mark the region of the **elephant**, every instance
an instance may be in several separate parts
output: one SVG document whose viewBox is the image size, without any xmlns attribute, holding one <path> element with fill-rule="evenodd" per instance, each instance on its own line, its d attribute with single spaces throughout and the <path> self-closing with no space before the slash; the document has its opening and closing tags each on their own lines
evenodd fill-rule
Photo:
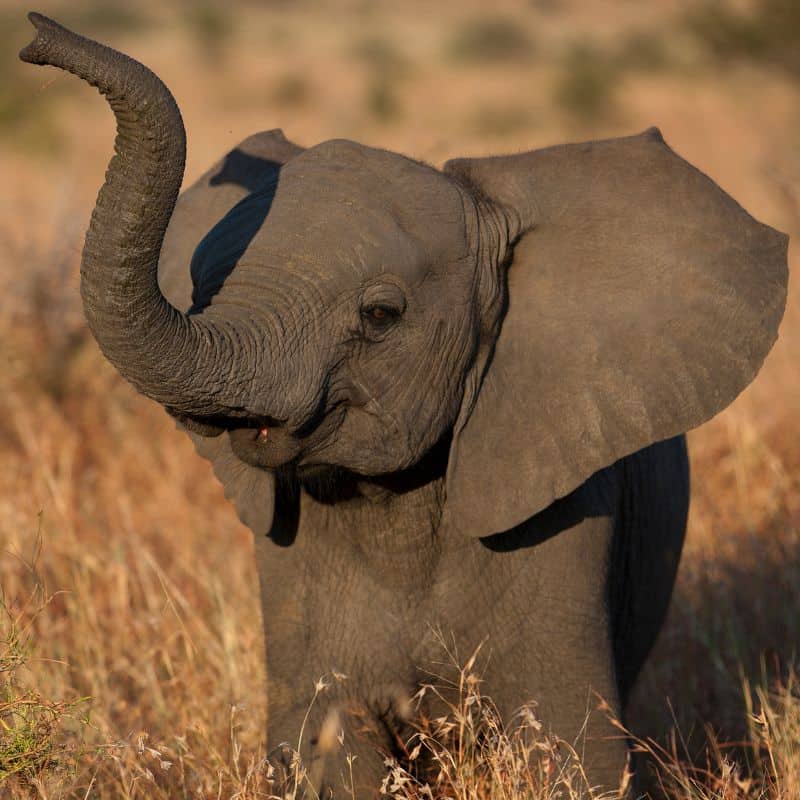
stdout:
<svg viewBox="0 0 800 800">
<path fill-rule="evenodd" d="M 163 406 L 211 465 L 240 518 L 254 533 L 266 644 L 269 748 L 295 740 L 306 719 L 302 758 L 319 768 L 319 788 L 334 789 L 349 752 L 356 786 L 376 789 L 385 755 L 395 753 L 408 725 L 403 704 L 427 679 L 444 635 L 466 655 L 483 646 L 482 676 L 504 716 L 534 698 L 547 729 L 568 742 L 582 734 L 584 762 L 591 784 L 616 787 L 628 752 L 604 715 L 588 714 L 597 693 L 621 719 L 632 686 L 662 624 L 673 587 L 686 528 L 689 486 L 685 433 L 719 413 L 753 380 L 778 335 L 787 288 L 787 237 L 754 219 L 713 181 L 670 149 L 657 129 L 616 139 L 559 145 L 512 155 L 448 160 L 442 168 L 344 139 L 303 148 L 274 130 L 254 134 L 232 150 L 182 193 L 186 136 L 177 103 L 159 78 L 140 63 L 33 12 L 34 39 L 19 55 L 26 62 L 64 68 L 100 90 L 117 116 L 116 146 L 85 237 L 80 289 L 87 322 L 104 355 L 137 390 Z M 334 712 L 361 722 L 346 729 L 343 747 L 326 752 L 319 731 Z M 308 712 L 310 688 L 330 668 L 348 676 Z"/>
</svg>

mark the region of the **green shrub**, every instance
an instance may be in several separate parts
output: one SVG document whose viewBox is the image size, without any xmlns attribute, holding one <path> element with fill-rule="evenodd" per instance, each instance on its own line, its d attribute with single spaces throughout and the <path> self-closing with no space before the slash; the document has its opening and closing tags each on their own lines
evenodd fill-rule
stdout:
<svg viewBox="0 0 800 800">
<path fill-rule="evenodd" d="M 381 121 L 388 121 L 397 117 L 400 111 L 400 107 L 394 82 L 389 79 L 385 74 L 378 73 L 369 80 L 367 87 L 365 105 L 371 116 Z"/>
<path fill-rule="evenodd" d="M 230 10 L 215 2 L 203 2 L 190 4 L 186 13 L 186 23 L 201 48 L 211 57 L 217 57 L 221 54 L 233 33 L 233 25 Z"/>
<path fill-rule="evenodd" d="M 390 40 L 380 36 L 367 36 L 356 41 L 351 48 L 351 54 L 369 68 L 396 75 L 404 72 L 409 63 L 407 59 Z"/>
<path fill-rule="evenodd" d="M 745 59 L 784 69 L 794 76 L 800 76 L 800 2 L 796 0 L 759 0 L 749 14 L 734 11 L 718 0 L 707 0 L 687 15 L 685 22 L 689 30 L 706 48 L 712 56 L 721 60 Z"/>
<path fill-rule="evenodd" d="M 637 30 L 626 35 L 614 54 L 614 62 L 619 70 L 631 70 L 647 72 L 653 72 L 664 68 L 668 65 L 669 59 L 664 37 L 653 31 Z"/>
<path fill-rule="evenodd" d="M 534 42 L 526 30 L 521 25 L 519 21 L 506 17 L 487 16 L 468 20 L 457 30 L 451 39 L 447 48 L 447 53 L 453 60 L 465 63 L 503 63 L 527 60 L 533 56 L 535 49 Z"/>
<path fill-rule="evenodd" d="M 81 745 L 74 741 L 76 725 L 79 733 L 88 723 L 88 697 L 69 701 L 56 701 L 45 698 L 38 692 L 22 685 L 19 674 L 31 657 L 32 647 L 30 629 L 32 621 L 48 602 L 37 587 L 30 597 L 21 601 L 21 608 L 12 608 L 0 597 L 0 788 L 10 781 L 27 785 L 49 772 L 73 770 Z"/>
<path fill-rule="evenodd" d="M 598 119 L 607 116 L 614 110 L 616 89 L 619 81 L 618 71 L 609 56 L 589 42 L 580 42 L 573 45 L 567 53 L 562 66 L 562 70 L 555 87 L 555 99 L 557 104 L 573 117 L 586 121 Z"/>
<path fill-rule="evenodd" d="M 271 96 L 272 103 L 280 107 L 296 107 L 304 105 L 309 99 L 311 92 L 311 87 L 307 79 L 301 72 L 289 72 L 278 78 L 274 86 Z"/>
<path fill-rule="evenodd" d="M 140 4 L 112 2 L 114 0 L 96 0 L 91 3 L 73 19 L 69 14 L 65 15 L 64 22 L 67 26 L 79 31 L 88 32 L 94 35 L 133 32 L 140 32 L 146 29 L 151 25 L 151 20 Z"/>
</svg>

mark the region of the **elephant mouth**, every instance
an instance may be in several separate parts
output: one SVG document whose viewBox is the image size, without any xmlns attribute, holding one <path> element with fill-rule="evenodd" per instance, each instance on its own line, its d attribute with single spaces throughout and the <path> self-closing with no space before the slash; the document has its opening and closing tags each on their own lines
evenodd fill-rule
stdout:
<svg viewBox="0 0 800 800">
<path fill-rule="evenodd" d="M 304 440 L 294 435 L 284 427 L 262 425 L 239 427 L 228 430 L 227 434 L 229 438 L 232 450 L 239 459 L 252 466 L 268 469 L 276 469 L 298 461 L 304 450 Z"/>
<path fill-rule="evenodd" d="M 344 408 L 338 407 L 294 431 L 282 421 L 264 417 L 254 418 L 197 418 L 178 416 L 179 421 L 189 432 L 205 437 L 228 436 L 233 454 L 247 465 L 270 470 L 301 465 L 304 459 L 310 458 L 328 442 L 340 425 L 344 415 Z"/>
</svg>

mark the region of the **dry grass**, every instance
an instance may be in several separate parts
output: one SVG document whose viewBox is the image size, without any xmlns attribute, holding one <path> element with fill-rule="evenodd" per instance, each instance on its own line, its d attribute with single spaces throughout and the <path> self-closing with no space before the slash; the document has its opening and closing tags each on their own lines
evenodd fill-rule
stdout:
<svg viewBox="0 0 800 800">
<path fill-rule="evenodd" d="M 504 721 L 490 697 L 484 693 L 482 680 L 474 669 L 478 653 L 474 653 L 462 667 L 444 638 L 440 638 L 448 669 L 433 682 L 422 686 L 416 696 L 415 732 L 404 745 L 405 765 L 392 758 L 386 759 L 387 773 L 380 790 L 395 800 L 418 800 L 438 798 L 457 798 L 461 800 L 548 800 L 565 799 L 607 800 L 623 796 L 632 775 L 626 770 L 622 777 L 619 789 L 603 793 L 593 789 L 581 763 L 582 736 L 574 742 L 567 742 L 547 733 L 537 716 L 535 703 L 524 704 L 511 720 Z M 420 713 L 420 703 L 431 698 L 445 712 L 431 720 Z M 426 764 L 424 771 L 416 768 L 421 760 Z M 454 671 L 456 678 L 448 680 L 447 674 Z"/>
<path fill-rule="evenodd" d="M 17 2 L 0 0 L 0 169 L 7 189 L 0 198 L 0 582 L 4 604 L 0 712 L 0 769 L 4 798 L 258 798 L 279 791 L 263 751 L 263 653 L 251 543 L 205 464 L 159 409 L 134 394 L 103 361 L 85 329 L 77 299 L 77 267 L 82 233 L 112 145 L 112 119 L 99 99 L 65 77 L 16 64 L 13 55 L 29 38 Z M 111 40 L 151 64 L 173 88 L 184 110 L 190 141 L 188 179 L 251 131 L 280 125 L 301 144 L 344 135 L 437 162 L 453 155 L 520 150 L 574 138 L 622 134 L 658 123 L 676 150 L 708 172 L 759 218 L 794 235 L 800 232 L 800 90 L 784 65 L 727 47 L 723 61 L 684 23 L 690 4 L 554 3 L 494 3 L 491 19 L 518 20 L 536 46 L 521 59 L 453 59 L 454 31 L 481 31 L 479 0 L 420 4 L 326 2 L 259 4 L 141 4 L 131 20 L 107 4 L 51 1 L 44 10 Z M 628 723 L 658 769 L 652 783 L 678 800 L 785 800 L 798 796 L 800 705 L 795 677 L 800 636 L 800 317 L 794 287 L 780 341 L 755 385 L 718 419 L 690 436 L 695 492 L 687 546 L 668 623 L 636 692 Z M 503 726 L 467 669 L 462 693 L 442 722 L 423 721 L 408 749 L 425 748 L 444 777 L 432 790 L 434 797 L 574 797 L 582 790 L 579 765 L 565 745 L 538 735 L 530 714 Z M 600 88 L 609 103 L 597 102 L 591 74 L 575 74 L 574 48 L 585 45 L 614 72 Z M 398 798 L 431 796 L 417 778 L 392 764 L 387 787 Z M 580 78 L 577 106 L 560 103 L 558 89 Z M 656 68 L 648 57 L 653 36 L 661 40 Z"/>
</svg>

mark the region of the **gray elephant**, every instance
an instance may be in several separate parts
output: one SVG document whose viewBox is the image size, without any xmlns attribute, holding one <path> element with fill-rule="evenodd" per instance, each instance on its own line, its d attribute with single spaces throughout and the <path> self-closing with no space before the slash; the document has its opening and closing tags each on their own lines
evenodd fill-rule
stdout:
<svg viewBox="0 0 800 800">
<path fill-rule="evenodd" d="M 405 733 L 397 699 L 414 692 L 439 654 L 435 631 L 442 630 L 466 656 L 485 641 L 484 677 L 496 703 L 505 715 L 535 697 L 545 723 L 566 740 L 577 736 L 598 692 L 619 716 L 664 617 L 681 552 L 688 501 L 688 467 L 683 433 L 719 413 L 753 379 L 776 338 L 787 291 L 786 237 L 754 220 L 714 183 L 671 151 L 655 128 L 633 137 L 560 146 L 506 157 L 452 160 L 441 170 L 393 153 L 337 139 L 304 150 L 275 131 L 256 134 L 235 148 L 178 198 L 184 167 L 185 133 L 174 99 L 156 76 L 131 59 L 32 13 L 37 37 L 21 54 L 22 60 L 65 68 L 101 90 L 117 116 L 117 145 L 86 236 L 81 283 L 85 314 L 102 351 L 128 381 L 175 416 L 213 467 L 241 518 L 255 534 L 267 647 L 270 745 L 296 740 L 315 679 L 332 667 L 349 677 L 308 722 L 306 760 L 323 765 L 322 784 L 338 784 L 340 756 L 322 757 L 315 736 L 332 703 L 357 711 L 372 733 L 348 740 L 357 784 L 375 787 L 382 768 L 379 750 L 391 752 Z M 586 733 L 585 760 L 592 783 L 615 787 L 627 753 L 603 717 L 591 716 Z"/>
</svg>

